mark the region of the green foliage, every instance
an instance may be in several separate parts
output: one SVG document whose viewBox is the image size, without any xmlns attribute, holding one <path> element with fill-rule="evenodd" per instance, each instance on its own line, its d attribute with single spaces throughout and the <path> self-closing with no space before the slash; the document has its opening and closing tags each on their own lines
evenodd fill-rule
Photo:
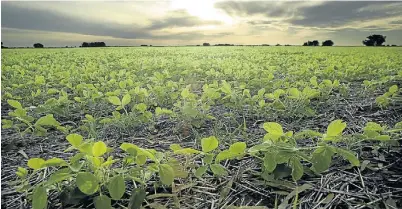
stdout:
<svg viewBox="0 0 402 209">
<path fill-rule="evenodd" d="M 326 146 L 321 146 L 316 149 L 312 154 L 311 163 L 312 161 L 312 170 L 316 171 L 316 172 L 320 173 L 327 170 L 329 168 L 332 161 L 332 158 L 335 153 L 331 147 L 329 147 L 325 145 Z"/>
<path fill-rule="evenodd" d="M 377 97 L 376 97 L 375 101 L 378 106 L 382 108 L 388 107 L 391 103 L 395 101 L 400 101 L 395 98 L 399 95 L 398 94 L 399 89 L 397 85 L 392 85 L 394 86 L 389 87 L 388 91 L 384 93 L 384 94 Z"/>
<path fill-rule="evenodd" d="M 392 128 L 372 122 L 367 123 L 360 134 L 350 134 L 345 131 L 347 124 L 340 120 L 333 121 L 322 134 L 315 129 L 296 132 L 289 130 L 299 119 L 323 113 L 320 107 L 336 105 L 339 100 L 349 101 L 351 96 L 366 99 L 376 97 L 375 103 L 383 108 L 398 104 L 400 100 L 400 88 L 395 84 L 402 79 L 399 51 L 378 49 L 374 52 L 365 49 L 341 48 L 332 51 L 303 53 L 295 48 L 238 48 L 231 50 L 215 48 L 220 53 L 190 48 L 179 50 L 165 47 L 149 49 L 114 49 L 91 51 L 72 50 L 67 53 L 54 49 L 37 53 L 12 49 L 4 51 L 5 55 L 2 59 L 2 103 L 8 104 L 2 117 L 2 128 L 19 133 L 22 139 L 25 134 L 43 136 L 49 132 L 57 130 L 67 135 L 67 140 L 71 146 L 64 152 L 73 152 L 70 159 L 63 160 L 58 158 L 44 159 L 33 156 L 28 161 L 27 168 L 19 167 L 15 170 L 20 185 L 15 189 L 28 195 L 35 194 L 43 201 L 49 192 L 62 192 L 70 194 L 77 193 L 75 201 L 92 197 L 96 208 L 111 208 L 111 200 L 121 208 L 122 198 L 129 194 L 125 186 L 127 182 L 135 183 L 136 189 L 132 190 L 128 208 L 140 208 L 146 196 L 145 190 L 150 182 L 156 187 L 173 187 L 176 179 L 185 178 L 184 182 L 205 176 L 218 178 L 233 172 L 223 166 L 247 157 L 256 159 L 261 165 L 261 177 L 266 180 L 271 178 L 291 178 L 297 182 L 310 169 L 317 173 L 328 171 L 335 159 L 347 161 L 353 166 L 359 166 L 358 154 L 354 152 L 363 140 L 374 140 L 381 145 L 397 143 L 400 138 L 402 126 L 397 124 Z M 108 147 L 99 134 L 111 128 L 120 132 L 125 138 L 127 132 L 141 128 L 159 131 L 160 121 L 178 125 L 172 131 L 190 130 L 191 134 L 183 132 L 184 137 L 194 136 L 199 140 L 198 129 L 204 124 L 219 129 L 225 129 L 237 123 L 239 128 L 221 137 L 233 139 L 233 134 L 244 133 L 242 140 L 248 141 L 248 121 L 256 119 L 272 119 L 262 125 L 267 135 L 249 149 L 244 141 L 229 144 L 212 136 L 202 139 L 200 144 L 184 148 L 179 145 L 170 145 L 170 151 L 147 149 L 128 143 L 122 143 L 120 147 L 124 152 L 119 153 Z M 43 203 L 47 201 L 33 202 L 35 208 L 44 208 Z M 362 93 L 354 84 L 362 80 Z M 293 120 L 289 126 L 277 122 Z M 376 95 L 379 89 L 385 89 L 382 95 Z M 73 133 L 79 130 L 86 137 Z M 206 132 L 220 134 L 213 129 Z M 344 56 L 346 50 L 352 56 Z M 348 93 L 357 90 L 356 94 Z M 361 58 L 368 62 L 360 62 Z M 65 126 L 60 124 L 74 124 Z"/>
<path fill-rule="evenodd" d="M 171 185 L 173 183 L 174 177 L 174 171 L 172 167 L 170 165 L 166 164 L 160 164 L 159 167 L 159 172 L 160 178 L 162 183 L 166 185 Z"/>
<path fill-rule="evenodd" d="M 221 166 L 223 165 L 217 164 L 211 164 L 210 167 L 212 171 L 214 174 L 215 175 L 219 177 L 222 176 L 227 176 L 228 174 L 228 173 L 225 168 L 226 167 Z"/>
<path fill-rule="evenodd" d="M 215 159 L 215 163 L 216 161 L 217 163 L 224 160 L 231 159 L 239 158 L 240 159 L 246 154 L 245 152 L 247 147 L 246 143 L 242 142 L 237 142 L 231 145 L 230 146 L 228 150 L 224 150 L 218 153 L 218 154 Z"/>
<path fill-rule="evenodd" d="M 142 202 L 145 200 L 146 194 L 144 190 L 139 188 L 135 188 L 131 193 L 132 193 L 128 207 L 130 209 L 140 209 L 141 207 Z"/>
<path fill-rule="evenodd" d="M 82 173 L 78 173 L 76 179 L 76 183 L 78 187 L 81 191 L 82 192 L 86 194 L 91 195 L 98 191 L 99 187 L 99 182 L 97 178 L 94 174 L 87 172 L 80 172 Z"/>
<path fill-rule="evenodd" d="M 199 178 L 200 178 L 207 172 L 208 168 L 208 166 L 200 166 L 195 172 L 195 176 Z"/>
<path fill-rule="evenodd" d="M 112 200 L 108 197 L 104 195 L 100 195 L 102 196 L 98 196 L 94 198 L 94 204 L 96 209 L 108 209 L 112 208 L 111 201 Z"/>
<path fill-rule="evenodd" d="M 269 136 L 267 138 L 274 140 L 278 140 L 284 133 L 281 125 L 277 123 L 273 122 L 267 122 L 269 123 L 264 123 L 263 128 L 268 132 Z"/>
<path fill-rule="evenodd" d="M 83 141 L 83 137 L 81 135 L 77 134 L 71 134 L 66 137 L 66 138 L 68 141 L 73 147 L 78 149 L 82 143 Z"/>
<path fill-rule="evenodd" d="M 92 152 L 93 156 L 98 157 L 99 157 L 106 153 L 107 149 L 107 147 L 105 143 L 101 141 L 97 141 L 99 142 L 94 143 L 92 147 Z"/>
<path fill-rule="evenodd" d="M 7 100 L 7 103 L 11 106 L 16 109 L 23 109 L 23 108 L 20 102 L 19 102 L 15 100 Z"/>
<path fill-rule="evenodd" d="M 37 187 L 36 187 L 33 193 L 32 200 L 32 205 L 33 209 L 45 209 L 47 206 L 47 193 L 45 188 L 40 186 L 39 186 Z"/>
<path fill-rule="evenodd" d="M 216 137 L 212 136 L 211 137 L 205 138 L 204 137 L 201 141 L 202 151 L 206 153 L 214 150 L 218 147 L 218 143 L 219 143 Z"/>
<path fill-rule="evenodd" d="M 117 175 L 110 180 L 107 186 L 111 197 L 113 198 L 111 199 L 117 200 L 121 199 L 124 194 L 126 189 L 125 184 L 124 178 L 121 175 Z"/>
<path fill-rule="evenodd" d="M 324 137 L 324 140 L 337 140 L 338 137 L 342 135 L 343 130 L 346 128 L 347 124 L 341 120 L 334 120 L 336 121 L 332 121 L 328 126 L 327 131 Z"/>
</svg>

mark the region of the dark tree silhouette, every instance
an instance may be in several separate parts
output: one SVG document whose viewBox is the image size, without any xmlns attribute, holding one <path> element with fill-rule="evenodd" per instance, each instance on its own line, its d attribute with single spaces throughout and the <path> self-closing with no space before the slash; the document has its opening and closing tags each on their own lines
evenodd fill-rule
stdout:
<svg viewBox="0 0 402 209">
<path fill-rule="evenodd" d="M 304 43 L 303 46 L 319 46 L 319 42 L 316 40 L 312 41 L 309 41 Z"/>
<path fill-rule="evenodd" d="M 37 48 L 44 48 L 44 45 L 40 43 L 36 43 L 32 45 L 34 46 L 32 47 Z"/>
<path fill-rule="evenodd" d="M 210 46 L 210 43 L 203 43 L 203 46 Z"/>
<path fill-rule="evenodd" d="M 234 44 L 215 44 L 215 46 L 234 46 Z"/>
<path fill-rule="evenodd" d="M 103 42 L 94 42 L 86 43 L 88 42 L 83 42 L 81 46 L 82 47 L 104 47 L 107 45 Z"/>
<path fill-rule="evenodd" d="M 386 36 L 374 34 L 375 35 L 372 35 L 368 36 L 366 40 L 362 40 L 364 41 L 362 43 L 367 46 L 382 46 L 383 43 L 386 42 Z"/>
<path fill-rule="evenodd" d="M 322 42 L 322 46 L 333 46 L 334 44 L 335 43 L 331 40 L 325 40 L 327 41 Z"/>
</svg>

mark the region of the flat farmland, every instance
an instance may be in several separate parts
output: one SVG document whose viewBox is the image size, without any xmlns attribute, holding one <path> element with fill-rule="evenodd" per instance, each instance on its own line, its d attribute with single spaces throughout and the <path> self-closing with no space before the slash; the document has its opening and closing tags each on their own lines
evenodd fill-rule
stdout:
<svg viewBox="0 0 402 209">
<path fill-rule="evenodd" d="M 402 47 L 285 47 L 241 46 L 225 47 L 211 46 L 207 47 L 126 47 L 46 49 L 2 49 L 1 66 L 2 165 L 2 208 L 32 207 L 37 208 L 124 208 L 235 208 L 257 206 L 273 208 L 385 208 L 385 202 L 402 208 L 401 162 L 402 104 Z"/>
</svg>

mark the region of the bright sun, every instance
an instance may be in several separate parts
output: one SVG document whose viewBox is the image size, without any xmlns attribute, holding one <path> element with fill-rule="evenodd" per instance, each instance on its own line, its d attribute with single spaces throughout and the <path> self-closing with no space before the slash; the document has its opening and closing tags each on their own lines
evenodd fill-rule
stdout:
<svg viewBox="0 0 402 209">
<path fill-rule="evenodd" d="M 232 24 L 233 22 L 232 18 L 228 16 L 214 7 L 215 0 L 174 0 L 171 2 L 171 6 L 173 10 L 181 9 L 185 9 L 190 15 L 196 16 L 202 19 L 207 20 L 216 20 L 224 22 L 226 24 Z"/>
</svg>

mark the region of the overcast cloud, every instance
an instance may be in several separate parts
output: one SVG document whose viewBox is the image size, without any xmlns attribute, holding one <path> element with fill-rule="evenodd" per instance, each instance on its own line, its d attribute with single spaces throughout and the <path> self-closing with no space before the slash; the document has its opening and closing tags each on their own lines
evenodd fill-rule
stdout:
<svg viewBox="0 0 402 209">
<path fill-rule="evenodd" d="M 175 1 L 91 2 L 17 2 L 1 1 L 1 13 L 2 41 L 7 46 L 30 46 L 35 42 L 40 42 L 47 46 L 79 45 L 84 41 L 104 41 L 109 45 L 137 45 L 141 44 L 166 45 L 179 45 L 211 43 L 256 44 L 295 44 L 299 45 L 308 40 L 315 39 L 322 41 L 332 38 L 336 45 L 361 45 L 361 41 L 370 34 L 382 34 L 387 36 L 387 44 L 395 44 L 402 45 L 402 2 L 367 2 L 303 1 L 297 2 L 263 1 L 215 1 L 211 0 L 191 1 L 173 0 Z"/>
</svg>

